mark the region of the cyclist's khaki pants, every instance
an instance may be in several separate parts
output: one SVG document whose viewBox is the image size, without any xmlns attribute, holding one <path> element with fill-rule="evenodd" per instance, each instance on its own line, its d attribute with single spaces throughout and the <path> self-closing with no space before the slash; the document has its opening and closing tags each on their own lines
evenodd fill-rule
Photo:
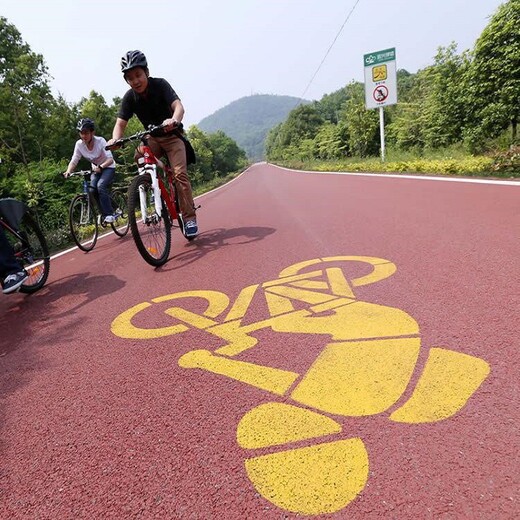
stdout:
<svg viewBox="0 0 520 520">
<path fill-rule="evenodd" d="M 180 208 L 184 222 L 195 218 L 195 212 L 191 184 L 187 172 L 186 150 L 183 141 L 176 136 L 166 136 L 162 137 L 149 137 L 148 144 L 158 159 L 166 153 L 169 163 L 173 170 L 178 196 Z"/>
</svg>

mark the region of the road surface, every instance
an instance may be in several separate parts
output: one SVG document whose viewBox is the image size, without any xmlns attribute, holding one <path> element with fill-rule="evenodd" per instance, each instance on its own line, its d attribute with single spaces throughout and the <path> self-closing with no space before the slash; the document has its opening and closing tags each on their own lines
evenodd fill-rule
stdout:
<svg viewBox="0 0 520 520">
<path fill-rule="evenodd" d="M 190 244 L 174 229 L 171 257 L 165 266 L 154 269 L 140 258 L 131 237 L 105 236 L 88 255 L 76 249 L 52 260 L 49 281 L 39 293 L 29 296 L 18 294 L 0 298 L 0 517 L 15 519 L 169 518 L 218 519 L 322 517 L 359 519 L 386 518 L 511 518 L 519 516 L 519 412 L 520 185 L 354 175 L 339 175 L 293 172 L 263 163 L 255 165 L 231 183 L 198 199 L 200 236 Z"/>
</svg>

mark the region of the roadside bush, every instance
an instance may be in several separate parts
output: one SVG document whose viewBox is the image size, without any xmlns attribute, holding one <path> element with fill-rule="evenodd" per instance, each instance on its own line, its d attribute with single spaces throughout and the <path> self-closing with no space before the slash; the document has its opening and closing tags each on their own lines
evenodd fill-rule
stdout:
<svg viewBox="0 0 520 520">
<path fill-rule="evenodd" d="M 520 145 L 515 146 L 511 146 L 509 150 L 495 153 L 492 156 L 493 161 L 492 170 L 498 174 L 503 174 L 520 176 Z"/>
</svg>

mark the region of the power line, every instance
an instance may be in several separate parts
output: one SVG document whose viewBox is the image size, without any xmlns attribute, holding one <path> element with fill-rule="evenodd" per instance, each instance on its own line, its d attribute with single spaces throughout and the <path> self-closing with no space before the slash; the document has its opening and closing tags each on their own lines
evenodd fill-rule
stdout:
<svg viewBox="0 0 520 520">
<path fill-rule="evenodd" d="M 351 9 L 338 32 L 335 37 L 322 60 L 311 79 L 300 97 L 300 102 L 297 104 L 300 104 L 309 88 L 314 80 L 326 59 L 332 48 L 336 42 L 343 29 L 351 16 L 356 7 L 361 0 L 356 0 L 355 4 Z"/>
</svg>

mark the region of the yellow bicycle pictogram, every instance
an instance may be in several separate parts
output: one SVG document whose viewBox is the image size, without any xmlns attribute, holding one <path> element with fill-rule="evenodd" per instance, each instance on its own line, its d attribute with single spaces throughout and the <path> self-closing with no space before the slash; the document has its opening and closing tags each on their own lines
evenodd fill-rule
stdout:
<svg viewBox="0 0 520 520">
<path fill-rule="evenodd" d="M 245 457 L 245 469 L 252 484 L 262 496 L 282 509 L 303 514 L 320 514 L 336 512 L 347 506 L 364 488 L 368 480 L 369 460 L 362 438 L 341 438 L 340 417 L 362 417 L 386 413 L 390 421 L 413 424 L 435 422 L 449 418 L 461 409 L 489 374 L 489 364 L 479 358 L 437 347 L 430 348 L 413 392 L 403 404 L 399 402 L 409 385 L 418 360 L 421 343 L 418 323 L 403 310 L 356 299 L 354 289 L 383 280 L 396 272 L 396 266 L 390 261 L 374 257 L 352 256 L 336 256 L 302 262 L 284 269 L 276 279 L 245 287 L 232 304 L 226 294 L 216 291 L 189 291 L 162 296 L 134 306 L 117 317 L 112 324 L 112 332 L 121 338 L 144 339 L 164 337 L 184 332 L 194 326 L 224 340 L 216 350 L 197 349 L 183 355 L 178 362 L 182 368 L 201 370 L 220 375 L 283 397 L 284 402 L 272 401 L 256 406 L 242 417 L 237 428 L 237 441 L 240 447 L 253 453 Z M 331 338 L 304 374 L 240 360 L 241 353 L 262 346 L 253 334 L 263 328 L 276 332 L 321 335 Z M 167 302 L 173 305 L 163 312 L 174 321 L 167 327 L 147 329 L 135 325 L 136 317 L 148 308 Z M 245 319 L 254 298 L 263 298 L 270 315 L 258 321 L 251 322 Z M 175 304 L 181 299 L 203 299 L 205 310 L 194 312 Z M 368 273 L 356 277 L 345 275 L 353 265 L 368 267 Z M 290 444 L 308 440 L 308 445 L 295 447 Z M 263 454 L 255 456 L 253 451 L 260 449 Z M 273 450 L 265 455 L 266 447 Z"/>
<path fill-rule="evenodd" d="M 382 81 L 386 80 L 388 75 L 387 72 L 387 68 L 386 64 L 381 64 L 383 65 L 374 66 L 372 69 L 372 81 L 375 82 Z"/>
</svg>

